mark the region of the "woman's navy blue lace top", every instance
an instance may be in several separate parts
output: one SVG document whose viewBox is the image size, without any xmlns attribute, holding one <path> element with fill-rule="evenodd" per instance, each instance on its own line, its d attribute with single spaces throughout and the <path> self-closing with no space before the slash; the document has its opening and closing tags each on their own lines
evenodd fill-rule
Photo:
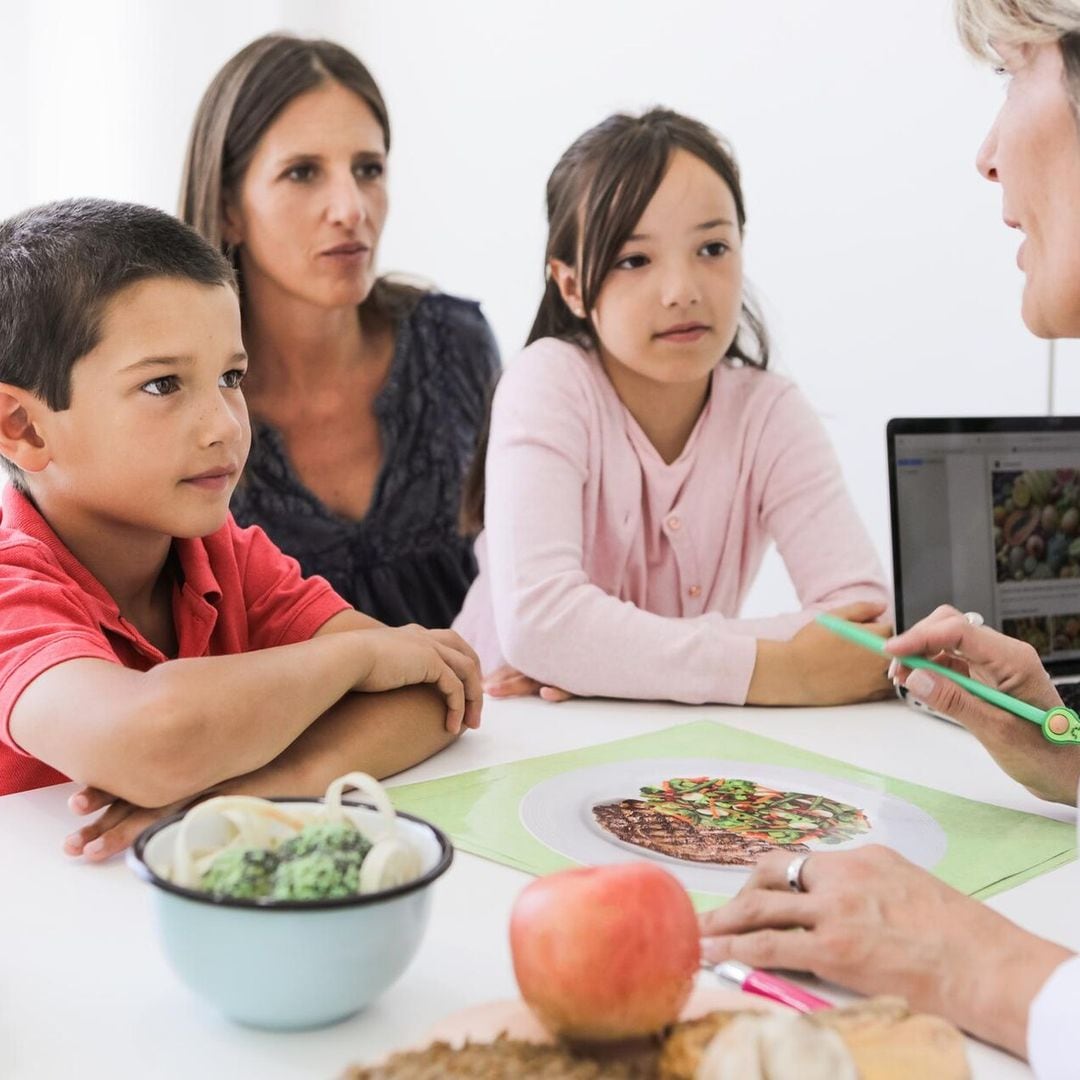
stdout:
<svg viewBox="0 0 1080 1080">
<path fill-rule="evenodd" d="M 253 417 L 253 441 L 243 481 L 232 496 L 231 510 L 240 525 L 260 525 L 280 548 L 297 559 L 306 575 L 321 574 L 353 607 L 392 626 L 414 622 L 430 627 L 450 626 L 477 571 L 471 541 L 459 535 L 457 522 L 463 481 L 485 413 L 487 395 L 499 372 L 498 348 L 477 303 L 442 294 L 426 294 L 398 324 L 393 358 L 387 379 L 373 406 L 381 434 L 382 460 L 368 511 L 360 521 L 329 510 L 293 471 L 281 433 Z"/>
</svg>

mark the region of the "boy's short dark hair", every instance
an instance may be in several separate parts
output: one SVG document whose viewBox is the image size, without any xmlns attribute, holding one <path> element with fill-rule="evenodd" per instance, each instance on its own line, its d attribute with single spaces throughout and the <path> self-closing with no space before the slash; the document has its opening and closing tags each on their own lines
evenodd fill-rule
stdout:
<svg viewBox="0 0 1080 1080">
<path fill-rule="evenodd" d="M 71 372 L 75 362 L 99 344 L 102 315 L 108 302 L 123 289 L 143 280 L 162 277 L 236 288 L 231 264 L 192 228 L 163 211 L 135 204 L 88 198 L 49 203 L 26 211 L 0 224 L 0 381 L 32 392 L 56 412 L 70 406 Z M 18 484 L 22 474 L 8 460 L 0 458 Z"/>
</svg>

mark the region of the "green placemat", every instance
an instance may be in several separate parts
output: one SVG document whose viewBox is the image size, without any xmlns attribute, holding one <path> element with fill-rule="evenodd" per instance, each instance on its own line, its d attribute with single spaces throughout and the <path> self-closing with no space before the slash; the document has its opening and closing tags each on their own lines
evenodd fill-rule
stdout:
<svg viewBox="0 0 1080 1080">
<path fill-rule="evenodd" d="M 870 790 L 862 801 L 891 809 L 880 816 L 922 819 L 922 850 L 935 852 L 922 860 L 938 877 L 963 892 L 984 899 L 1075 858 L 1075 830 L 1072 825 L 951 795 L 945 792 L 857 768 L 844 762 L 711 721 L 696 721 L 652 733 L 585 748 L 472 771 L 450 777 L 389 789 L 396 806 L 439 825 L 460 849 L 538 875 L 591 861 L 616 862 L 651 856 L 648 852 L 602 838 L 603 831 L 589 823 L 592 803 L 599 798 L 634 798 L 639 790 L 603 790 L 604 778 L 644 770 L 656 784 L 674 775 L 664 772 L 664 759 L 710 759 L 761 766 L 761 781 L 776 786 L 777 770 L 800 770 L 785 790 L 814 791 L 814 774 Z M 557 845 L 563 853 L 537 838 L 521 821 L 521 800 L 539 784 L 563 777 L 543 790 L 569 805 L 554 807 L 553 813 L 568 822 Z M 722 904 L 738 887 L 707 891 L 686 881 L 700 910 Z M 661 857 L 662 864 L 685 880 L 696 873 L 692 865 Z M 584 845 L 597 856 L 577 860 L 564 852 Z M 758 779 L 750 769 L 741 769 L 741 779 Z M 641 763 L 627 770 L 614 765 L 621 762 Z M 940 832 L 917 812 L 922 811 L 936 822 Z M 926 833 L 937 837 L 927 848 Z M 910 812 L 897 799 L 918 809 Z M 877 814 L 867 811 L 873 826 Z M 595 777 L 602 790 L 593 792 Z M 655 776 L 648 772 L 655 760 Z"/>
</svg>

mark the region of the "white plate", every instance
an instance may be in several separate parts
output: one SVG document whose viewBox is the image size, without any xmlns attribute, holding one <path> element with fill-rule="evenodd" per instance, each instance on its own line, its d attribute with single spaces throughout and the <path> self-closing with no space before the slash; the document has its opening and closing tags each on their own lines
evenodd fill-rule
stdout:
<svg viewBox="0 0 1080 1080">
<path fill-rule="evenodd" d="M 732 896 L 746 880 L 751 868 L 695 863 L 660 854 L 616 838 L 597 823 L 591 810 L 596 804 L 628 798 L 642 798 L 640 788 L 677 777 L 740 778 L 782 790 L 820 795 L 856 806 L 865 812 L 871 828 L 856 838 L 837 845 L 812 840 L 808 844 L 810 851 L 839 851 L 877 843 L 894 849 L 916 864 L 931 870 L 945 854 L 948 842 L 942 827 L 927 812 L 896 796 L 846 780 L 801 769 L 710 758 L 673 758 L 616 762 L 574 770 L 538 783 L 526 793 L 520 804 L 520 822 L 538 841 L 564 856 L 584 865 L 602 865 L 641 859 L 656 861 L 675 874 L 689 890 Z"/>
</svg>

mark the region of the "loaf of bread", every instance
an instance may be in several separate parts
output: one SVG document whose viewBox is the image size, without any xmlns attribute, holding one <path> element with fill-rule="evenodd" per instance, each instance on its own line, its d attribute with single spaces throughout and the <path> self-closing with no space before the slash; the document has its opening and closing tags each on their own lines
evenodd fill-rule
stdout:
<svg viewBox="0 0 1080 1080">
<path fill-rule="evenodd" d="M 875 998 L 851 1006 L 804 1015 L 794 1013 L 717 1010 L 699 1018 L 677 1022 L 663 1037 L 614 1046 L 578 1047 L 500 1035 L 493 1040 L 455 1045 L 440 1039 L 421 1049 L 394 1054 L 379 1065 L 349 1069 L 344 1080 L 587 1080 L 755 1080 L 908 1080 L 912 1077 L 932 1077 L 936 1080 L 970 1080 L 962 1033 L 942 1018 L 911 1013 L 901 999 Z"/>
</svg>

